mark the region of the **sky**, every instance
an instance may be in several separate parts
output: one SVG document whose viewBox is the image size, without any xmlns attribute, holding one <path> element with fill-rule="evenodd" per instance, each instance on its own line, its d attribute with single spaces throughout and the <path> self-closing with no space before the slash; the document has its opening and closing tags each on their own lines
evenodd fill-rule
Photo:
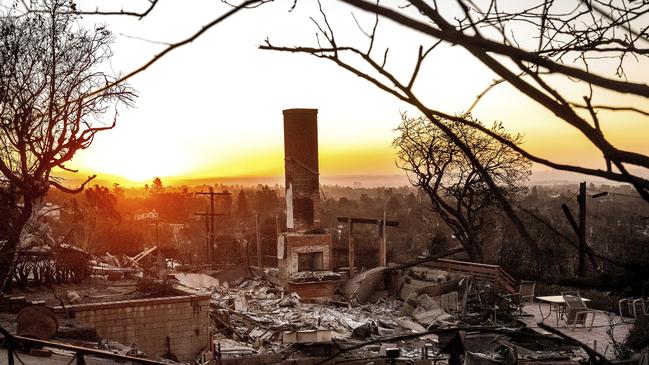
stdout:
<svg viewBox="0 0 649 365">
<path fill-rule="evenodd" d="M 139 95 L 132 108 L 120 107 L 117 127 L 97 136 L 90 148 L 77 154 L 70 165 L 84 173 L 96 173 L 134 184 L 151 181 L 154 176 L 170 179 L 249 176 L 283 176 L 282 110 L 290 108 L 318 108 L 320 165 L 321 175 L 387 175 L 400 174 L 391 145 L 401 114 L 418 115 L 416 110 L 328 61 L 309 56 L 258 50 L 267 37 L 275 45 L 316 45 L 316 28 L 308 16 L 319 16 L 314 2 L 299 2 L 291 12 L 292 1 L 279 0 L 256 9 L 246 10 L 210 30 L 194 42 L 174 51 L 128 81 Z M 115 34 L 114 54 L 108 67 L 111 72 L 126 73 L 142 65 L 166 46 L 154 42 L 176 42 L 196 32 L 201 26 L 228 9 L 221 1 L 162 1 L 146 18 L 85 16 L 81 23 L 88 28 L 102 22 Z M 486 96 L 474 111 L 474 115 L 488 125 L 500 120 L 510 131 L 524 134 L 526 147 L 530 152 L 565 163 L 599 166 L 601 158 L 575 131 L 507 85 L 500 85 Z M 425 63 L 415 88 L 427 103 L 450 113 L 462 113 L 494 78 L 492 73 L 461 49 L 443 45 Z M 378 27 L 379 40 L 374 49 L 391 46 L 387 65 L 399 75 L 406 76 L 412 68 L 418 46 L 432 41 L 383 20 Z M 612 142 L 640 153 L 649 153 L 649 123 L 633 114 L 602 113 L 603 128 Z M 340 43 L 362 44 L 366 42 L 351 14 L 353 9 L 334 1 L 322 1 Z M 634 80 L 649 80 L 649 65 L 629 62 L 626 73 Z M 647 106 L 645 100 L 598 93 L 600 100 L 613 100 L 623 105 Z M 367 29 L 372 25 L 372 18 L 354 9 L 358 22 Z M 578 101 L 584 88 L 561 82 Z M 129 1 L 123 6 L 127 9 L 145 9 L 147 1 Z M 115 10 L 121 8 L 119 1 L 102 2 L 100 8 Z M 615 72 L 612 63 L 601 63 L 601 72 Z M 81 9 L 94 9 L 90 1 L 78 1 Z"/>
</svg>

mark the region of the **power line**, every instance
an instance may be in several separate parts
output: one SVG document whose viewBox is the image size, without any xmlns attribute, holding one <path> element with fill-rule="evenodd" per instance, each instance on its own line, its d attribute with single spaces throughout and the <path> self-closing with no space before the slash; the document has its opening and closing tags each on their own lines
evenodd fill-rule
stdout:
<svg viewBox="0 0 649 365">
<path fill-rule="evenodd" d="M 205 195 L 209 196 L 210 200 L 210 206 L 209 213 L 194 213 L 194 215 L 200 216 L 204 216 L 207 223 L 207 217 L 210 217 L 210 224 L 207 225 L 207 233 L 208 237 L 207 248 L 207 259 L 209 264 L 212 265 L 214 245 L 215 231 L 215 217 L 220 216 L 227 215 L 227 213 L 223 213 L 219 214 L 215 213 L 214 209 L 215 205 L 215 196 L 230 196 L 231 194 L 227 191 L 220 193 L 215 193 L 212 187 L 209 187 L 209 192 L 195 192 L 196 195 Z"/>
<path fill-rule="evenodd" d="M 575 192 L 569 197 L 564 200 L 560 205 L 564 205 L 565 204 L 569 201 L 573 199 L 579 192 L 580 191 L 577 191 Z"/>
<path fill-rule="evenodd" d="M 599 196 L 607 195 L 620 196 L 626 197 L 640 199 L 645 199 L 640 196 L 620 193 L 611 192 L 605 191 L 601 191 L 593 189 L 588 189 L 591 191 L 596 193 L 598 193 L 594 195 L 602 194 L 604 194 Z"/>
</svg>

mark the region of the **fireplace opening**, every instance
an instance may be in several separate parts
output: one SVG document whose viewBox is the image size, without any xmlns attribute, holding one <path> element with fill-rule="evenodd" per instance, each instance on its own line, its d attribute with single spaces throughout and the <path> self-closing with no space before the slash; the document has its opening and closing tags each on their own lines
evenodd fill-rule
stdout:
<svg viewBox="0 0 649 365">
<path fill-rule="evenodd" d="M 324 259 L 323 252 L 321 251 L 319 252 L 312 252 L 298 253 L 298 271 L 324 271 Z"/>
</svg>

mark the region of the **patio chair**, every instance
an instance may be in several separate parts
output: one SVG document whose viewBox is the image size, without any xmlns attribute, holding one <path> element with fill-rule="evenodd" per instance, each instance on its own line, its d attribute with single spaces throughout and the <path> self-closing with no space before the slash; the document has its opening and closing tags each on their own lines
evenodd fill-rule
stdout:
<svg viewBox="0 0 649 365">
<path fill-rule="evenodd" d="M 623 323 L 627 322 L 626 317 L 632 318 L 631 322 L 636 319 L 640 316 L 648 314 L 647 304 L 649 301 L 649 299 L 639 298 L 624 298 L 618 302 L 619 314 Z M 626 307 L 627 311 L 624 311 L 624 307 Z"/>
<path fill-rule="evenodd" d="M 566 325 L 574 329 L 577 324 L 582 325 L 585 329 L 587 322 L 588 314 L 591 314 L 591 318 L 589 330 L 592 330 L 596 311 L 588 308 L 578 292 L 570 291 L 561 293 L 565 303 L 564 313 L 566 321 Z"/>
<path fill-rule="evenodd" d="M 525 281 L 521 280 L 520 283 L 518 295 L 519 297 L 519 303 L 533 303 L 535 294 L 535 290 L 536 282 L 534 281 Z"/>
<path fill-rule="evenodd" d="M 523 307 L 525 303 L 534 303 L 536 281 L 527 281 L 521 280 L 520 283 L 518 292 L 506 296 L 510 298 L 512 303 L 518 311 L 519 315 L 523 315 Z"/>
</svg>

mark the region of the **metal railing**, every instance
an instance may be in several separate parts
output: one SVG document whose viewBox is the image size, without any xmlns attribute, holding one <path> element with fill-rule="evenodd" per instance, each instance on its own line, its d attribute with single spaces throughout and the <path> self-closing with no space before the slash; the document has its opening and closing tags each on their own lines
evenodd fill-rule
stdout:
<svg viewBox="0 0 649 365">
<path fill-rule="evenodd" d="M 147 359 L 117 354 L 111 352 L 87 348 L 66 344 L 13 335 L 0 326 L 0 335 L 5 336 L 0 344 L 7 349 L 7 365 L 15 365 L 16 353 L 18 351 L 27 349 L 31 347 L 35 347 L 39 348 L 44 347 L 65 350 L 74 353 L 74 358 L 71 360 L 76 360 L 76 365 L 85 365 L 85 355 L 112 360 L 116 362 L 129 362 L 134 364 L 153 365 L 162 365 L 166 363 Z"/>
<path fill-rule="evenodd" d="M 479 279 L 488 281 L 509 292 L 514 294 L 517 290 L 517 281 L 502 269 L 500 266 L 496 265 L 483 264 L 471 262 L 445 259 L 440 259 L 430 262 L 426 265 L 437 269 L 469 275 Z"/>
</svg>

